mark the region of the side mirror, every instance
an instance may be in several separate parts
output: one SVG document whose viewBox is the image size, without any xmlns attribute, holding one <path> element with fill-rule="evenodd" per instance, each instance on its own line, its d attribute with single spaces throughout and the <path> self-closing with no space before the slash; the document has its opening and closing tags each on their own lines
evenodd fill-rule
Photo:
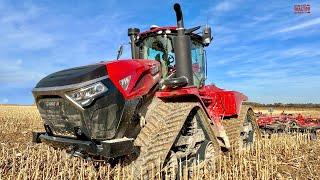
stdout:
<svg viewBox="0 0 320 180">
<path fill-rule="evenodd" d="M 211 31 L 211 27 L 210 27 L 206 25 L 203 30 L 202 39 L 202 43 L 206 46 L 208 46 L 211 42 L 213 38 L 212 39 Z"/>
<path fill-rule="evenodd" d="M 123 52 L 123 45 L 120 45 L 120 46 L 117 52 L 117 60 L 120 58 Z"/>
</svg>

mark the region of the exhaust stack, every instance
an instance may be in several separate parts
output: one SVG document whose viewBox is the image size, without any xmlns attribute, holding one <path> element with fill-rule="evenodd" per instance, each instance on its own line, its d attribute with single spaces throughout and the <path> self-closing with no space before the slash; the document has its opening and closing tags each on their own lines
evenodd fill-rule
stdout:
<svg viewBox="0 0 320 180">
<path fill-rule="evenodd" d="M 130 38 L 131 49 L 132 59 L 136 59 L 138 57 L 137 54 L 137 49 L 135 43 L 136 37 L 140 32 L 141 31 L 137 28 L 129 28 L 128 31 L 128 35 Z"/>
<path fill-rule="evenodd" d="M 182 10 L 180 6 L 177 2 L 175 5 L 174 3 L 174 9 L 176 14 L 178 35 L 173 39 L 175 55 L 176 63 L 176 78 L 183 77 L 183 76 L 188 79 L 188 86 L 190 86 L 194 85 L 193 80 L 192 64 L 191 53 L 191 40 L 189 36 L 185 35 L 185 31 L 184 27 Z"/>
</svg>

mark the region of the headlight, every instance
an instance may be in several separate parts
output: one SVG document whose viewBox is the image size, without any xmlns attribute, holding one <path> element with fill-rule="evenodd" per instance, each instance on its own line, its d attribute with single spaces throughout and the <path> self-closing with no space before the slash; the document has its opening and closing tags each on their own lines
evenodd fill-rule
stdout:
<svg viewBox="0 0 320 180">
<path fill-rule="evenodd" d="M 98 82 L 82 88 L 69 92 L 66 95 L 73 100 L 83 107 L 86 106 L 90 105 L 94 99 L 94 98 L 108 90 L 108 88 L 100 82 Z"/>
</svg>

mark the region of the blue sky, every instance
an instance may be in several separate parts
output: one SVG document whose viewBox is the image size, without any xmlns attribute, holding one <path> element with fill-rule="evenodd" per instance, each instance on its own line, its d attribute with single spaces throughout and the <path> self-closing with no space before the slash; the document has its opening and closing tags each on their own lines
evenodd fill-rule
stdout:
<svg viewBox="0 0 320 180">
<path fill-rule="evenodd" d="M 212 0 L 208 1 L 180 1 L 184 13 L 186 27 L 210 24 L 214 35 L 214 42 L 207 48 L 208 64 L 208 78 L 207 83 L 213 83 L 220 87 L 231 90 L 238 90 L 249 96 L 250 100 L 265 103 L 281 102 L 306 103 L 320 103 L 320 30 L 320 1 L 286 1 L 249 1 L 239 0 L 225 1 Z M 29 104 L 33 102 L 31 90 L 41 78 L 53 72 L 67 68 L 94 63 L 103 60 L 115 59 L 118 46 L 128 42 L 127 27 L 138 27 L 142 30 L 147 30 L 151 24 L 164 25 L 175 25 L 175 15 L 172 9 L 173 1 L 152 1 L 148 0 L 131 2 L 123 1 L 45 1 L 12 1 L 0 0 L 0 103 L 6 103 Z M 296 4 L 311 4 L 311 14 L 295 14 L 292 7 Z M 129 57 L 128 45 L 123 57 Z"/>
</svg>

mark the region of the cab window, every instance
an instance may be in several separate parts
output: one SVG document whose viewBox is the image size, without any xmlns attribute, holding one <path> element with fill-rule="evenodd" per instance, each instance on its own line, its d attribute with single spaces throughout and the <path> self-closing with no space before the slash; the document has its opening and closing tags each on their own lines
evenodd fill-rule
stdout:
<svg viewBox="0 0 320 180">
<path fill-rule="evenodd" d="M 201 87 L 204 82 L 205 78 L 205 59 L 203 45 L 197 42 L 192 42 L 191 51 L 192 61 L 192 66 L 194 83 L 197 87 Z"/>
<path fill-rule="evenodd" d="M 141 42 L 140 47 L 140 58 L 144 59 L 155 60 L 159 61 L 161 65 L 161 69 L 163 78 L 167 78 L 170 69 L 174 69 L 175 63 L 175 56 L 173 46 L 173 41 L 172 43 L 173 36 L 169 35 L 164 36 L 160 35 L 155 36 L 151 36 L 146 38 Z M 200 88 L 203 84 L 205 79 L 205 63 L 203 45 L 196 41 L 192 41 L 191 46 L 192 67 L 193 73 L 194 85 Z"/>
<path fill-rule="evenodd" d="M 159 36 L 148 37 L 142 42 L 142 46 L 140 46 L 142 59 L 156 60 L 160 62 L 161 65 L 162 75 L 165 79 L 167 77 L 169 69 L 169 67 L 173 67 L 175 63 L 174 61 L 175 57 L 172 45 L 172 37 L 168 35 L 164 36 L 158 35 Z"/>
</svg>

